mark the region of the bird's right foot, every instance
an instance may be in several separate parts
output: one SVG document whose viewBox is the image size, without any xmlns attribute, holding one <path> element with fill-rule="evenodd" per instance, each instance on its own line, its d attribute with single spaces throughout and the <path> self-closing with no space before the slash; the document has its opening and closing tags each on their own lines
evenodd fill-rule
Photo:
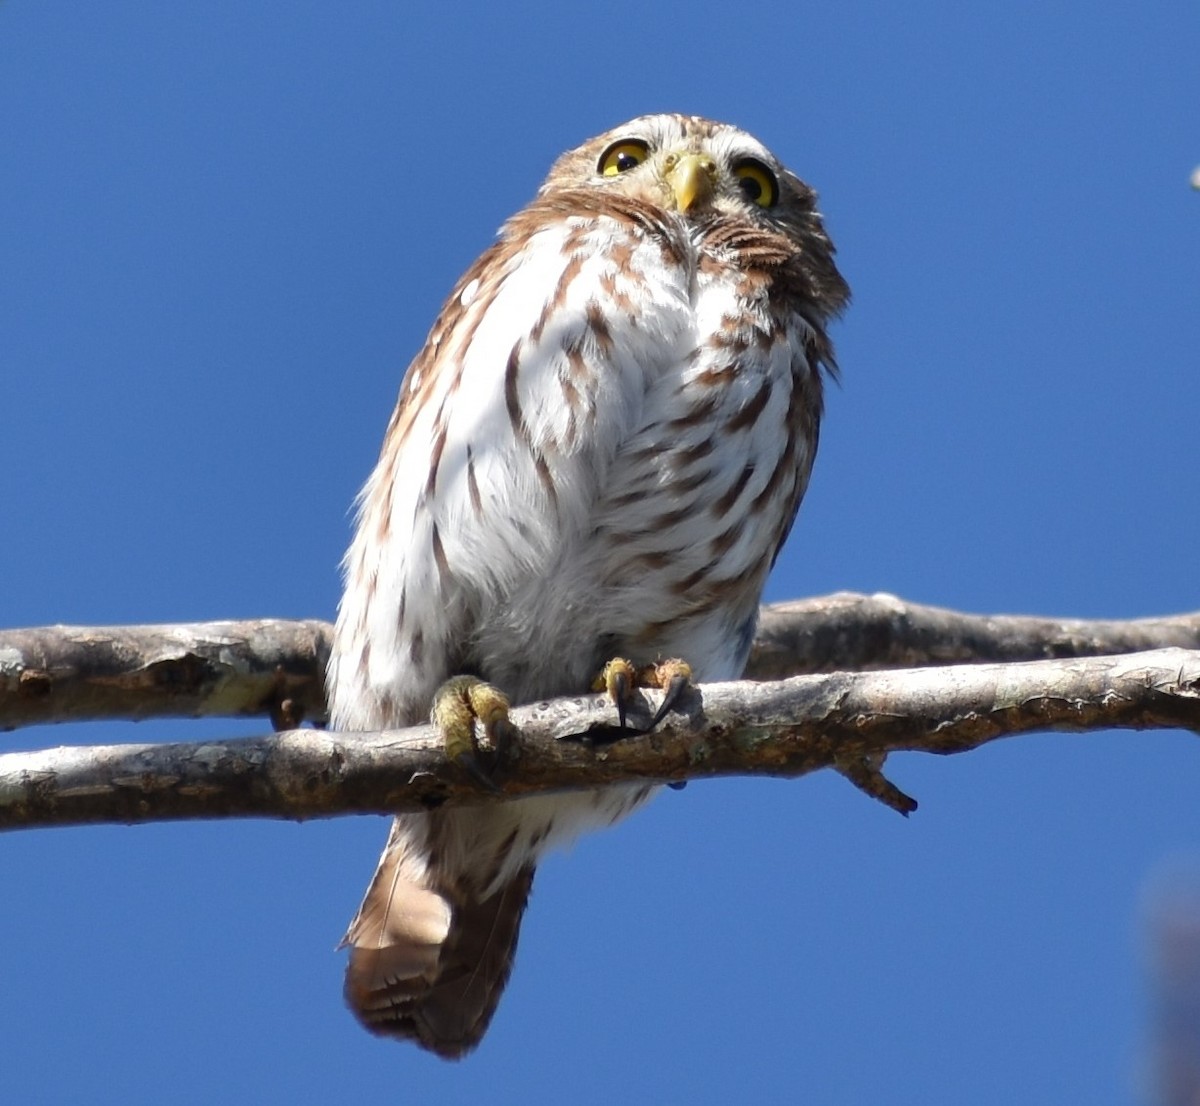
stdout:
<svg viewBox="0 0 1200 1106">
<path fill-rule="evenodd" d="M 684 660 L 671 659 L 637 669 L 628 659 L 617 657 L 608 662 L 591 686 L 593 691 L 606 691 L 616 707 L 621 730 L 627 730 L 627 710 L 635 689 L 639 687 L 659 688 L 664 690 L 663 699 L 650 724 L 649 730 L 653 730 L 677 704 L 691 681 L 693 671 Z"/>
</svg>

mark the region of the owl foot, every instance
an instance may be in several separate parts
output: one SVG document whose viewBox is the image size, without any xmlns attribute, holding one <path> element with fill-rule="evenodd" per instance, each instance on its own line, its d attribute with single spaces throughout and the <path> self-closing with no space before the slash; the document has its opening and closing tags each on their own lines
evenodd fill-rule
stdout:
<svg viewBox="0 0 1200 1106">
<path fill-rule="evenodd" d="M 637 669 L 630 661 L 618 657 L 609 661 L 591 686 L 594 691 L 606 691 L 616 707 L 621 730 L 627 730 L 627 708 L 636 687 L 660 688 L 664 690 L 663 700 L 651 721 L 649 730 L 655 729 L 677 703 L 692 680 L 691 666 L 679 659 L 667 660 Z"/>
<path fill-rule="evenodd" d="M 435 692 L 430 721 L 439 729 L 447 756 L 465 770 L 474 780 L 493 792 L 500 792 L 489 770 L 485 769 L 480 754 L 486 751 L 492 770 L 498 757 L 503 754 L 514 729 L 509 720 L 509 700 L 500 690 L 474 676 L 460 675 L 445 681 Z M 487 747 L 483 750 L 475 737 L 475 721 L 482 724 Z"/>
<path fill-rule="evenodd" d="M 663 699 L 651 722 L 651 729 L 655 728 L 676 705 L 692 681 L 692 671 L 690 665 L 680 659 L 669 659 L 648 667 L 639 674 L 643 682 L 643 686 L 656 687 L 664 690 Z"/>
<path fill-rule="evenodd" d="M 621 730 L 627 729 L 626 717 L 627 707 L 637 680 L 637 671 L 630 661 L 616 656 L 607 662 L 592 684 L 592 691 L 605 691 L 616 707 Z"/>
</svg>

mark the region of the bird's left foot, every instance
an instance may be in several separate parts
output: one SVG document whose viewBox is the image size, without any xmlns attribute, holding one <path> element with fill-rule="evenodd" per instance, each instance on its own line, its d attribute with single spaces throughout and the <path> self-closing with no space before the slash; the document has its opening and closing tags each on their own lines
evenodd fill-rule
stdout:
<svg viewBox="0 0 1200 1106">
<path fill-rule="evenodd" d="M 629 660 L 617 657 L 609 661 L 593 683 L 593 691 L 606 691 L 616 707 L 621 729 L 627 730 L 627 707 L 636 688 L 658 688 L 664 691 L 663 699 L 650 724 L 649 730 L 655 729 L 678 702 L 692 680 L 692 668 L 683 660 L 671 659 L 637 669 Z"/>
</svg>

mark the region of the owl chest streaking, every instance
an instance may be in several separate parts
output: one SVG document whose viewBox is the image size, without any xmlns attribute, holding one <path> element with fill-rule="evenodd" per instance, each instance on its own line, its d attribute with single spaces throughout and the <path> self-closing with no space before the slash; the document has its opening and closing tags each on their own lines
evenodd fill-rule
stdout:
<svg viewBox="0 0 1200 1106">
<path fill-rule="evenodd" d="M 518 702 L 585 691 L 607 660 L 620 655 L 641 664 L 683 656 L 699 681 L 737 678 L 749 652 L 761 590 L 803 495 L 817 443 L 824 366 L 833 366 L 825 327 L 848 297 L 810 190 L 744 131 L 692 117 L 642 117 L 563 156 L 531 204 L 513 218 L 456 287 L 407 375 L 378 463 L 362 494 L 329 671 L 332 719 L 336 729 L 372 730 L 421 722 L 442 682 L 461 672 L 481 676 Z M 446 1056 L 459 1056 L 479 1042 L 507 978 L 536 859 L 553 844 L 623 816 L 652 792 L 645 785 L 397 817 L 374 880 L 348 934 L 347 1001 L 371 1031 L 405 1037 Z"/>
</svg>

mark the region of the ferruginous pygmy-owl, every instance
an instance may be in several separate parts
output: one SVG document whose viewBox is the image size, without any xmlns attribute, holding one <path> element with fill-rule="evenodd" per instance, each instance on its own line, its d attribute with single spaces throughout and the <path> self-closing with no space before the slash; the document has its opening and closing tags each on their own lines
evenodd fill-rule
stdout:
<svg viewBox="0 0 1200 1106">
<path fill-rule="evenodd" d="M 362 493 L 329 670 L 332 724 L 339 730 L 380 730 L 424 721 L 441 686 L 458 673 L 481 677 L 519 702 L 587 691 L 610 657 L 628 657 L 635 666 L 681 656 L 699 682 L 740 677 L 753 639 L 760 594 L 805 490 L 817 445 L 824 369 L 834 371 L 827 325 L 849 299 L 811 190 L 756 139 L 732 125 L 664 113 L 634 120 L 561 156 L 531 203 L 512 218 L 455 287 L 406 377 L 375 468 Z M 656 788 L 632 784 L 396 817 L 379 866 L 344 942 L 351 947 L 345 994 L 354 1013 L 372 1032 L 406 1038 L 445 1057 L 458 1057 L 480 1042 L 508 977 L 537 859 L 588 828 L 610 825 L 644 802 Z"/>
</svg>

